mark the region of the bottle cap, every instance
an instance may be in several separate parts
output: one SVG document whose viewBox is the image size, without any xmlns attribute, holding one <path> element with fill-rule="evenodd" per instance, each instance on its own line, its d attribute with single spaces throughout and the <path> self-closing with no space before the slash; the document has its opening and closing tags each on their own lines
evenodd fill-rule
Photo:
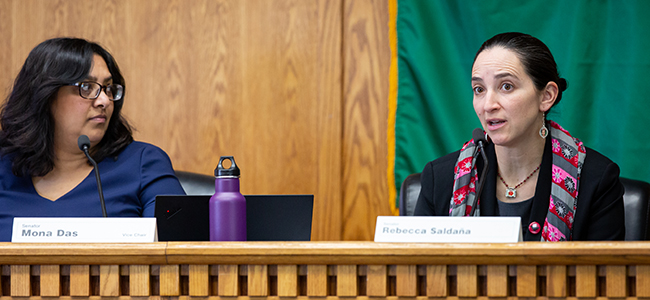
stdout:
<svg viewBox="0 0 650 300">
<path fill-rule="evenodd" d="M 213 174 L 217 177 L 239 177 L 240 175 L 240 170 L 236 164 L 233 156 L 221 156 L 217 166 Z M 230 160 L 231 164 L 230 168 L 226 169 L 224 168 L 222 162 L 227 159 Z"/>
</svg>

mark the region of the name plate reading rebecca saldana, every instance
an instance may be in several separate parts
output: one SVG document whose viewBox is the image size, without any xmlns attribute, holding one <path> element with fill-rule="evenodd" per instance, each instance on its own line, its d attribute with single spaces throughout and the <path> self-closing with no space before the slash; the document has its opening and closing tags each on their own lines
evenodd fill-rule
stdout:
<svg viewBox="0 0 650 300">
<path fill-rule="evenodd" d="M 153 242 L 157 241 L 156 222 L 156 218 L 142 218 L 138 217 L 128 218 L 115 217 L 109 218 L 23 218 L 17 217 L 13 219 L 12 242 L 31 243 L 140 243 Z"/>
<path fill-rule="evenodd" d="M 522 240 L 521 225 L 520 217 L 435 217 L 413 216 L 377 216 L 374 242 L 395 242 L 414 243 L 418 242 L 429 243 L 515 243 Z"/>
</svg>

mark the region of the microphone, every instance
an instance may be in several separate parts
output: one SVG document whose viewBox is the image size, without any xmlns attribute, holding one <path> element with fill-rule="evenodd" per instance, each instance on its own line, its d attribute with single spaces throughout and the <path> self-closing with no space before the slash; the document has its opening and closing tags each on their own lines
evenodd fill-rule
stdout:
<svg viewBox="0 0 650 300">
<path fill-rule="evenodd" d="M 107 217 L 106 209 L 103 192 L 99 173 L 97 163 L 93 160 L 89 154 L 90 142 L 89 138 L 85 135 L 81 135 L 78 139 L 78 146 L 81 151 L 83 151 L 86 156 L 93 166 L 95 174 L 98 190 L 102 211 L 103 217 Z"/>
<path fill-rule="evenodd" d="M 472 209 L 469 216 L 473 215 L 480 196 L 486 180 L 486 175 L 489 165 L 487 157 L 485 153 L 484 144 L 488 144 L 484 133 L 481 128 L 475 128 L 472 135 L 473 139 L 477 146 L 476 151 L 474 155 L 475 157 L 479 151 L 484 163 L 484 167 L 478 180 L 478 188 L 476 191 L 476 202 L 472 205 Z"/>
<path fill-rule="evenodd" d="M 481 128 L 475 128 L 473 131 L 472 135 L 474 142 L 478 145 L 480 149 L 483 149 L 483 144 L 486 143 L 487 143 L 484 132 L 483 131 Z"/>
</svg>

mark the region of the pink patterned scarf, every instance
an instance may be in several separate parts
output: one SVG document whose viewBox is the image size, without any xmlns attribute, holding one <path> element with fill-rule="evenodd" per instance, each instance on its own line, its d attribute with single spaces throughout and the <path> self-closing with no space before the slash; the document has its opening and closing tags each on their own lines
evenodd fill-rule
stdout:
<svg viewBox="0 0 650 300">
<path fill-rule="evenodd" d="M 548 121 L 552 146 L 552 178 L 549 208 L 543 227 L 541 241 L 563 241 L 572 239 L 571 235 L 574 216 L 576 210 L 580 176 L 586 153 L 583 143 L 572 136 L 556 122 Z M 450 204 L 449 216 L 468 216 L 472 210 L 472 206 L 476 206 L 473 216 L 480 216 L 480 204 L 476 196 L 476 187 L 477 177 L 476 158 L 474 154 L 476 148 L 473 139 L 463 145 L 454 170 L 454 181 L 452 198 Z"/>
</svg>

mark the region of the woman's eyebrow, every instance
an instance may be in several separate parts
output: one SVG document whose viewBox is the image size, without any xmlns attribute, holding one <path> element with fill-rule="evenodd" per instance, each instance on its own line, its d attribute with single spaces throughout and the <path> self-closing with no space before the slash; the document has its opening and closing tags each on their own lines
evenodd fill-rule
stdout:
<svg viewBox="0 0 650 300">
<path fill-rule="evenodd" d="M 503 72 L 505 73 L 501 73 L 494 75 L 495 79 L 501 79 L 511 77 L 515 79 L 517 79 L 519 78 L 515 75 L 509 72 Z M 483 82 L 483 80 L 481 77 L 477 77 L 475 76 L 471 78 L 472 83 L 473 82 Z"/>
<path fill-rule="evenodd" d="M 512 77 L 516 79 L 518 79 L 518 77 L 508 72 L 506 72 L 504 73 L 496 74 L 495 77 L 496 79 L 500 79 L 508 77 Z"/>
</svg>

